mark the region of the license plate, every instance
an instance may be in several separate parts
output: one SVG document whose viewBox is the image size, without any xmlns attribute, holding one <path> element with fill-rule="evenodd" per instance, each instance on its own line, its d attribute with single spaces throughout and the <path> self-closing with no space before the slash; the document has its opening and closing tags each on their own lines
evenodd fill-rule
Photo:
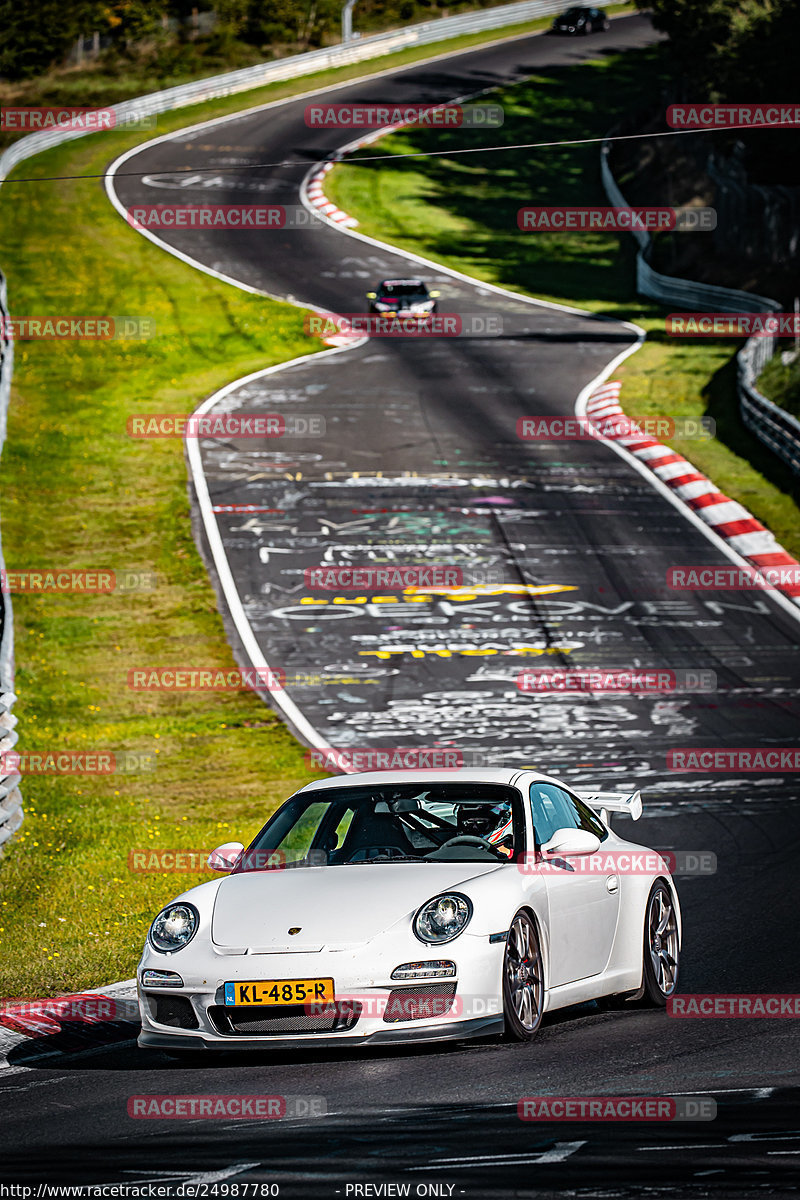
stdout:
<svg viewBox="0 0 800 1200">
<path fill-rule="evenodd" d="M 296 979 L 290 980 L 243 982 L 226 982 L 224 989 L 224 1001 L 226 1006 L 262 1006 L 330 1002 L 334 1001 L 334 981 L 330 979 Z"/>
</svg>

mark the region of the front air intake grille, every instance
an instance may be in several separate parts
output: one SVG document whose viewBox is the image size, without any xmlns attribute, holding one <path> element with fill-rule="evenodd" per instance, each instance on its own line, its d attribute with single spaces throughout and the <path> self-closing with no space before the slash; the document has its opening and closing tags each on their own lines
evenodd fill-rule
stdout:
<svg viewBox="0 0 800 1200">
<path fill-rule="evenodd" d="M 189 999 L 183 996 L 160 994 L 145 993 L 151 1016 L 155 1023 L 172 1027 L 186 1029 L 199 1029 L 199 1022 Z"/>
<path fill-rule="evenodd" d="M 390 1023 L 420 1020 L 426 1020 L 445 1015 L 452 1009 L 456 991 L 456 983 L 449 984 L 435 984 L 396 989 L 391 992 L 388 998 L 383 1018 L 384 1022 Z"/>
<path fill-rule="evenodd" d="M 209 1007 L 208 1016 L 215 1029 L 221 1034 L 230 1036 L 298 1034 L 322 1034 L 342 1032 L 352 1029 L 357 1023 L 362 1011 L 361 1003 L 329 1003 L 331 1004 L 283 1006 L 225 1006 L 217 1005 Z"/>
</svg>

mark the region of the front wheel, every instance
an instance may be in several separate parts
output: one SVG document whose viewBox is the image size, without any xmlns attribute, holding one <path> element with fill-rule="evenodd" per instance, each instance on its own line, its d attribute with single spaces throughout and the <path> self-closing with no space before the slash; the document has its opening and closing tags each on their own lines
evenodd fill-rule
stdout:
<svg viewBox="0 0 800 1200">
<path fill-rule="evenodd" d="M 506 1038 L 515 1041 L 531 1041 L 536 1034 L 542 1021 L 544 1006 L 544 975 L 540 944 L 534 923 L 526 912 L 520 911 L 513 919 L 507 938 L 503 967 L 503 1006 Z"/>
<path fill-rule="evenodd" d="M 644 960 L 643 977 L 644 996 L 648 1002 L 658 1007 L 665 1007 L 667 1000 L 676 990 L 679 970 L 679 943 L 677 919 L 672 896 L 665 882 L 657 881 L 652 887 L 648 900 L 645 919 L 643 956 Z"/>
</svg>

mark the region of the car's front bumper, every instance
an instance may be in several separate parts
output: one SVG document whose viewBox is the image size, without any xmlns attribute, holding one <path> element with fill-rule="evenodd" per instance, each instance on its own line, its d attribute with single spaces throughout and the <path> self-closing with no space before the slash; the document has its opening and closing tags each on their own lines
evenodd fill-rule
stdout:
<svg viewBox="0 0 800 1200">
<path fill-rule="evenodd" d="M 401 963 L 420 960 L 421 945 L 409 935 L 402 936 L 352 950 L 283 954 L 219 954 L 193 946 L 170 957 L 146 950 L 139 968 L 139 980 L 144 969 L 179 969 L 184 985 L 173 988 L 138 987 L 142 1025 L 140 1046 L 229 1050 L 377 1044 L 482 1036 L 503 1031 L 502 999 L 500 993 L 504 944 L 463 934 L 456 945 L 428 951 L 431 958 L 445 958 L 456 963 L 455 976 L 392 981 L 391 971 Z M 306 1019 L 304 1006 L 243 1009 L 224 1005 L 225 981 L 316 979 L 333 978 L 335 1017 L 319 1016 L 318 1029 Z M 170 1014 L 169 1002 L 175 1001 L 189 1022 Z M 413 1018 L 403 1006 L 410 994 Z M 451 989 L 452 1004 L 439 993 Z M 265 1025 L 274 1018 L 274 1029 Z"/>
<path fill-rule="evenodd" d="M 261 1036 L 252 1038 L 220 1036 L 197 1031 L 166 1032 L 143 1028 L 138 1040 L 139 1047 L 183 1051 L 221 1051 L 231 1053 L 261 1051 L 285 1051 L 305 1048 L 310 1050 L 360 1047 L 464 1039 L 500 1034 L 505 1030 L 502 1014 L 460 1021 L 453 1021 L 435 1026 L 421 1022 L 410 1022 L 401 1027 L 385 1028 L 355 1037 L 344 1034 L 326 1035 Z"/>
</svg>

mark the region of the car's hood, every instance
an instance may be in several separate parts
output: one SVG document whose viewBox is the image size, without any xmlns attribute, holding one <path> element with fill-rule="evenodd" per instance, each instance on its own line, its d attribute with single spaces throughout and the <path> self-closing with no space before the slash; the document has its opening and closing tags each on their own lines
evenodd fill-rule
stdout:
<svg viewBox="0 0 800 1200">
<path fill-rule="evenodd" d="M 419 863 L 401 862 L 384 864 L 302 868 L 234 874 L 223 880 L 218 888 L 212 922 L 212 940 L 218 947 L 265 952 L 296 952 L 364 944 L 443 890 L 465 886 L 469 881 L 499 869 L 500 863 Z M 300 929 L 296 935 L 289 934 L 290 927 Z"/>
</svg>

